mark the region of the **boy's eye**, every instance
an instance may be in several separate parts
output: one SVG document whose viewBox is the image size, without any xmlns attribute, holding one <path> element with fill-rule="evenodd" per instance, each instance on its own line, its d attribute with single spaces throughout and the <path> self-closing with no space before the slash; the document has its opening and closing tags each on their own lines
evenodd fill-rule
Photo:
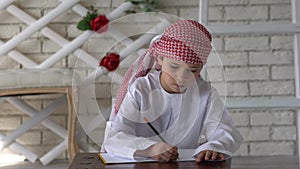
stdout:
<svg viewBox="0 0 300 169">
<path fill-rule="evenodd" d="M 176 65 L 171 65 L 169 66 L 173 69 L 177 69 L 179 67 Z"/>
<path fill-rule="evenodd" d="M 194 73 L 198 71 L 200 69 L 190 69 L 190 72 Z"/>
</svg>

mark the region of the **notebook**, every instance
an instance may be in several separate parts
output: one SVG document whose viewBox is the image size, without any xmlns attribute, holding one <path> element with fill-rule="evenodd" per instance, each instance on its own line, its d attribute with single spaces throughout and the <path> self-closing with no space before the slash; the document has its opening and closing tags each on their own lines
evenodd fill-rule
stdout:
<svg viewBox="0 0 300 169">
<path fill-rule="evenodd" d="M 139 157 L 135 157 L 134 159 L 122 157 L 117 155 L 112 154 L 104 152 L 100 152 L 99 154 L 98 152 L 98 157 L 101 159 L 104 164 L 113 164 L 128 163 L 132 163 L 149 162 L 155 162 L 157 161 L 151 158 Z M 179 149 L 179 159 L 176 161 L 194 161 L 195 159 L 193 156 L 195 150 L 193 149 Z"/>
</svg>

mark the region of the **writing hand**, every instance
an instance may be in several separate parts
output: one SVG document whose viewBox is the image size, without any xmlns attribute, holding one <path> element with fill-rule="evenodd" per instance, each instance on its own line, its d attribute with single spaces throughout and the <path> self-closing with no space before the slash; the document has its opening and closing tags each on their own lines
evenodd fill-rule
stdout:
<svg viewBox="0 0 300 169">
<path fill-rule="evenodd" d="M 135 153 L 135 155 L 147 157 L 150 157 L 154 159 L 154 160 L 161 161 L 173 161 L 177 160 L 179 156 L 178 149 L 176 146 L 173 146 L 163 142 L 159 142 L 151 146 L 144 150 L 137 150 Z"/>
<path fill-rule="evenodd" d="M 179 155 L 178 150 L 179 149 L 175 146 L 173 146 L 163 142 L 159 142 L 161 143 L 157 143 L 150 147 L 150 156 L 154 159 L 160 161 L 173 161 L 177 160 Z"/>
</svg>

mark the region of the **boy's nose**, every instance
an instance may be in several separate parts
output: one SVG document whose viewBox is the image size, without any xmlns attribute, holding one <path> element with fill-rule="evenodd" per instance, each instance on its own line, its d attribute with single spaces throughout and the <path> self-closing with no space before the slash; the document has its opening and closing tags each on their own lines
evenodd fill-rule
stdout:
<svg viewBox="0 0 300 169">
<path fill-rule="evenodd" d="M 181 70 L 177 72 L 176 76 L 176 80 L 179 82 L 180 82 L 184 81 L 189 78 L 190 74 L 190 72 L 188 72 L 185 70 Z"/>
</svg>

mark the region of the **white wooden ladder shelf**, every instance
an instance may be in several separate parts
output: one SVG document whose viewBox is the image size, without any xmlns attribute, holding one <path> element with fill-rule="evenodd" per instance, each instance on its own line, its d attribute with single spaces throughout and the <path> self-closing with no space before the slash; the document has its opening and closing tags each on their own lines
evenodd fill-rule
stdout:
<svg viewBox="0 0 300 169">
<path fill-rule="evenodd" d="M 5 10 L 29 26 L 17 35 L 5 42 L 0 40 L 0 57 L 4 57 L 8 56 L 21 65 L 25 69 L 11 70 L 0 70 L 0 102 L 7 101 L 30 116 L 32 118 L 24 123 L 14 131 L 6 135 L 4 132 L 0 132 L 0 147 L 1 151 L 5 147 L 9 147 L 16 152 L 25 156 L 29 161 L 34 162 L 39 159 L 45 166 L 68 148 L 69 158 L 72 159 L 78 150 L 75 137 L 75 119 L 77 107 L 75 96 L 73 82 L 76 78 L 76 83 L 80 86 L 93 83 L 94 80 L 104 75 L 118 77 L 117 83 L 120 83 L 122 77 L 114 72 L 109 72 L 103 67 L 99 67 L 97 57 L 93 56 L 81 48 L 81 47 L 90 37 L 94 32 L 90 31 L 86 31 L 73 40 L 69 41 L 48 27 L 46 26 L 58 16 L 71 9 L 76 13 L 82 17 L 86 15 L 88 9 L 78 3 L 80 0 L 59 0 L 62 2 L 58 6 L 39 19 L 34 18 L 24 11 L 13 4 L 14 0 L 0 0 L 0 10 Z M 27 131 L 39 123 L 48 128 L 64 140 L 40 158 L 35 153 L 30 151 L 23 145 L 15 141 L 19 137 Z M 37 32 L 38 31 L 61 47 L 60 49 L 41 63 L 37 63 L 22 53 L 16 50 L 16 46 Z M 127 46 L 119 52 L 121 60 L 135 52 L 139 54 L 144 51 L 143 46 L 150 41 L 155 34 L 151 33 L 146 33 L 134 41 L 109 25 L 108 33 L 115 39 Z M 62 94 L 60 97 L 43 110 L 39 112 L 29 105 L 18 96 L 37 94 L 51 94 L 58 93 Z M 53 66 L 71 54 L 76 57 L 88 65 L 94 70 L 82 78 L 73 70 L 67 68 L 61 69 L 52 68 Z M 66 129 L 48 118 L 55 109 L 66 104 L 68 105 L 68 128 Z M 117 8 L 106 15 L 110 22 L 120 18 L 124 12 L 132 7 L 131 2 L 125 2 Z M 170 23 L 165 19 L 161 18 L 159 23 L 149 30 L 149 32 L 158 32 L 164 29 Z M 89 126 L 89 132 L 95 129 L 95 126 Z"/>
</svg>

